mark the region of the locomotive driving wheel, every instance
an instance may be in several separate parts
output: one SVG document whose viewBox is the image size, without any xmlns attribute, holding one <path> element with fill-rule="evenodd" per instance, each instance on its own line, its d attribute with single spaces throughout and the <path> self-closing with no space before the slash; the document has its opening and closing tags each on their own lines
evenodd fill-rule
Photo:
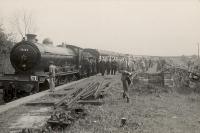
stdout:
<svg viewBox="0 0 200 133">
<path fill-rule="evenodd" d="M 72 75 L 72 79 L 70 80 L 75 81 L 77 80 L 77 77 L 74 75 Z"/>
<path fill-rule="evenodd" d="M 40 83 L 40 86 L 39 84 L 40 91 L 46 90 L 49 89 L 49 85 L 50 86 L 48 81 L 46 80 L 45 79 L 44 83 Z"/>
</svg>

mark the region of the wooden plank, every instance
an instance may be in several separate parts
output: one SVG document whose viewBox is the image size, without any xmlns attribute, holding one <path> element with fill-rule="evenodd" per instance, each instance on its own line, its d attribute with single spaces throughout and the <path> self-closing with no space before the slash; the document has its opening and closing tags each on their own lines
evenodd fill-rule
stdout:
<svg viewBox="0 0 200 133">
<path fill-rule="evenodd" d="M 79 100 L 82 95 L 89 90 L 91 90 L 89 89 L 96 86 L 96 84 L 93 85 L 85 89 L 82 90 L 84 91 L 82 91 L 75 97 L 69 102 L 67 103 L 67 107 L 69 107 L 74 103 L 78 101 L 76 100 Z"/>
<path fill-rule="evenodd" d="M 54 104 L 54 108 L 56 108 L 64 103 L 66 99 L 70 97 L 70 95 L 72 95 L 78 91 L 81 91 L 82 88 L 76 88 L 76 85 L 75 88 L 73 91 L 74 92 L 69 93 L 64 97 L 60 100 Z M 91 86 L 90 82 L 88 86 L 88 87 Z"/>
<path fill-rule="evenodd" d="M 28 103 L 24 104 L 27 106 L 54 106 L 54 102 L 30 102 Z"/>
<path fill-rule="evenodd" d="M 49 94 L 49 96 L 54 97 L 61 97 L 67 95 L 67 93 L 51 93 L 53 94 Z"/>
<path fill-rule="evenodd" d="M 62 98 L 62 99 L 55 103 L 54 104 L 54 108 L 56 108 L 65 102 L 66 99 L 70 97 L 71 94 L 67 94 L 67 95 Z M 75 88 L 75 90 L 78 90 L 82 88 L 80 88 Z"/>
<path fill-rule="evenodd" d="M 98 88 L 100 83 L 96 82 L 98 83 L 96 83 L 92 86 L 86 91 L 85 92 L 85 93 L 81 95 L 81 99 L 86 99 L 91 96 L 95 96 L 94 95 L 97 89 L 95 88 Z"/>
<path fill-rule="evenodd" d="M 100 100 L 80 100 L 76 103 L 80 104 L 84 104 L 83 105 L 87 104 L 96 105 L 100 105 L 104 104 L 104 101 Z"/>
<path fill-rule="evenodd" d="M 102 83 L 103 85 L 104 79 L 99 86 L 98 86 L 96 91 L 94 95 L 95 99 L 96 99 L 99 93 L 102 88 Z"/>
</svg>

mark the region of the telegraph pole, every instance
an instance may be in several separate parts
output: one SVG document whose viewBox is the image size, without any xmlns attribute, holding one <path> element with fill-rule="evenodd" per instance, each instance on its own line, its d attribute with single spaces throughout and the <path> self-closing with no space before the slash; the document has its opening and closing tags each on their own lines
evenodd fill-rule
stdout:
<svg viewBox="0 0 200 133">
<path fill-rule="evenodd" d="M 199 58 L 199 43 L 197 43 L 198 49 L 198 60 Z"/>
</svg>

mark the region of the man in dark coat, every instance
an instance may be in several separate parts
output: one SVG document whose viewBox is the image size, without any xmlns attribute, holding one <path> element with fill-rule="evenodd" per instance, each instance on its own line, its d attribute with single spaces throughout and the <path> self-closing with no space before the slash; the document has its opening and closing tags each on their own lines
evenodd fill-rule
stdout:
<svg viewBox="0 0 200 133">
<path fill-rule="evenodd" d="M 97 74 L 100 73 L 100 68 L 99 64 L 100 60 L 96 60 L 96 64 Z"/>
<path fill-rule="evenodd" d="M 96 62 L 93 58 L 91 61 L 92 69 L 92 75 L 95 75 L 97 73 Z"/>
<path fill-rule="evenodd" d="M 114 58 L 112 56 L 111 63 L 111 75 L 115 74 L 114 73 Z"/>
<path fill-rule="evenodd" d="M 102 76 L 104 76 L 105 72 L 105 61 L 102 59 L 104 58 L 102 58 L 99 63 L 99 69 Z"/>
<path fill-rule="evenodd" d="M 85 66 L 87 77 L 91 76 L 92 66 L 91 61 L 90 63 L 89 59 L 86 59 L 85 62 Z"/>
<path fill-rule="evenodd" d="M 118 64 L 114 58 L 113 57 L 111 64 L 111 74 L 114 75 L 115 75 L 117 70 Z"/>
<path fill-rule="evenodd" d="M 109 59 L 108 59 L 106 63 L 107 76 L 108 74 L 109 76 L 111 69 L 111 63 Z"/>
</svg>

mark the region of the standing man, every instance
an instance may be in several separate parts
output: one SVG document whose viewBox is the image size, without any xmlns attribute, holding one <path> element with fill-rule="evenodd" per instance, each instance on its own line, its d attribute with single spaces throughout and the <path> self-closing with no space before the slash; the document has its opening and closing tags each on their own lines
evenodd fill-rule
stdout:
<svg viewBox="0 0 200 133">
<path fill-rule="evenodd" d="M 123 98 L 126 98 L 127 99 L 127 103 L 129 103 L 130 100 L 128 92 L 129 85 L 131 84 L 131 80 L 130 79 L 131 73 L 127 72 L 129 71 L 123 70 L 122 69 L 122 74 L 121 78 L 123 89 Z"/>
<path fill-rule="evenodd" d="M 92 75 L 98 74 L 97 73 L 96 60 L 94 59 L 93 58 L 91 63 L 92 67 Z"/>
<path fill-rule="evenodd" d="M 100 63 L 99 61 L 99 69 L 102 76 L 104 76 L 105 72 L 105 62 L 102 56 Z"/>
<path fill-rule="evenodd" d="M 121 64 L 121 70 L 127 70 L 128 68 L 128 66 L 126 58 L 124 58 Z"/>
<path fill-rule="evenodd" d="M 124 60 L 122 64 L 122 68 L 120 72 L 121 72 L 122 76 L 121 74 L 121 78 L 123 89 L 123 98 L 126 98 L 127 99 L 127 103 L 129 103 L 130 100 L 128 92 L 129 86 L 131 84 L 131 80 L 130 79 L 131 73 L 126 70 L 128 70 L 128 66 L 125 57 Z"/>
<path fill-rule="evenodd" d="M 111 60 L 111 75 L 114 75 L 114 57 L 112 57 Z"/>
<path fill-rule="evenodd" d="M 53 61 L 50 61 L 49 69 L 49 73 L 50 87 L 50 92 L 54 92 L 55 90 L 55 76 L 56 70 L 56 66 L 55 66 Z"/>
<path fill-rule="evenodd" d="M 96 73 L 97 71 L 96 75 L 97 74 L 101 71 L 100 70 L 99 66 L 100 68 L 99 64 L 100 60 L 98 58 L 96 61 Z"/>
<path fill-rule="evenodd" d="M 118 65 L 117 61 L 113 58 L 111 64 L 111 74 L 114 75 L 116 74 L 117 69 Z"/>
<path fill-rule="evenodd" d="M 166 64 L 166 63 L 165 59 L 161 59 L 160 64 L 161 62 L 161 70 L 162 72 L 164 68 Z"/>
<path fill-rule="evenodd" d="M 129 61 L 129 68 L 130 72 L 136 71 L 135 70 L 135 61 L 133 59 Z"/>
<path fill-rule="evenodd" d="M 107 75 L 110 75 L 111 67 L 111 63 L 109 57 L 108 58 L 106 64 Z"/>
<path fill-rule="evenodd" d="M 92 68 L 92 64 L 91 59 L 86 59 L 86 65 L 87 77 L 91 76 Z"/>
</svg>

